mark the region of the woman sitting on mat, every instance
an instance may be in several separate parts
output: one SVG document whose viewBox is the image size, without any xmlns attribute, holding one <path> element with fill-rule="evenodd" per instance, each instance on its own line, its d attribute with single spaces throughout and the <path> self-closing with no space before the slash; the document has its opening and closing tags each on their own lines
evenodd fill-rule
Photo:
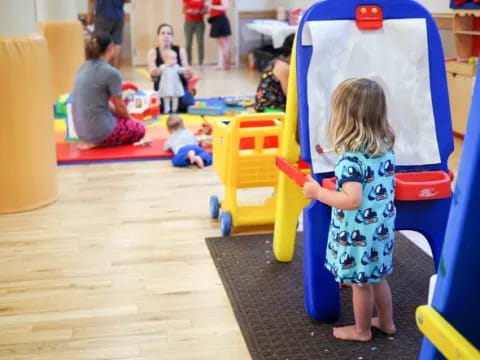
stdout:
<svg viewBox="0 0 480 360">
<path fill-rule="evenodd" d="M 286 103 L 286 97 L 288 90 L 288 80 L 290 68 L 290 60 L 294 38 L 294 34 L 291 34 L 285 39 L 281 49 L 281 54 L 266 67 L 262 75 L 259 86 L 258 85 L 255 101 L 255 110 L 258 112 L 262 112 L 268 109 L 276 109 L 285 111 Z"/>
<path fill-rule="evenodd" d="M 187 82 L 193 75 L 190 67 L 185 49 L 172 44 L 174 32 L 172 26 L 168 24 L 162 24 L 157 28 L 158 46 L 149 50 L 147 56 L 148 70 L 154 82 L 154 89 L 158 91 L 159 87 L 160 77 L 159 67 L 165 63 L 165 54 L 172 50 L 177 54 L 178 64 L 180 67 L 184 68 L 181 78 L 184 89 L 184 95 L 180 97 L 178 109 L 179 112 L 186 112 L 188 106 L 193 105 L 195 101 L 193 96 L 188 89 Z"/>
<path fill-rule="evenodd" d="M 114 45 L 109 35 L 100 33 L 93 36 L 86 45 L 86 62 L 82 64 L 76 75 L 73 92 L 72 105 L 73 121 L 76 132 L 82 141 L 79 145 L 80 149 L 84 150 L 102 146 L 111 146 L 135 143 L 145 136 L 145 128 L 143 124 L 130 118 L 122 96 L 122 81 L 119 71 L 108 63 L 114 54 Z"/>
</svg>

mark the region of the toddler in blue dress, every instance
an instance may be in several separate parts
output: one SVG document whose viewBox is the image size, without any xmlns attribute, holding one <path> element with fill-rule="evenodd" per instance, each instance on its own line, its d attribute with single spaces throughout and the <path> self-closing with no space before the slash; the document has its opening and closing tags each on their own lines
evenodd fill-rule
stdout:
<svg viewBox="0 0 480 360">
<path fill-rule="evenodd" d="M 366 79 L 349 79 L 340 84 L 332 95 L 331 106 L 331 114 L 328 126 L 328 136 L 336 152 L 340 153 L 335 169 L 336 185 L 335 191 L 322 188 L 313 178 L 309 177 L 303 188 L 304 197 L 318 200 L 332 207 L 332 212 L 325 263 L 326 268 L 331 271 L 338 283 L 351 284 L 355 322 L 355 325 L 334 328 L 333 333 L 335 337 L 345 340 L 367 341 L 371 339 L 371 326 L 376 327 L 390 335 L 395 334 L 391 292 L 386 278 L 392 271 L 392 254 L 394 238 L 394 224 L 396 212 L 394 202 L 394 173 L 395 159 L 392 151 L 395 139 L 393 131 L 387 120 L 386 102 L 383 90 L 376 82 Z M 375 305 L 378 316 L 373 319 L 373 309 Z"/>
</svg>

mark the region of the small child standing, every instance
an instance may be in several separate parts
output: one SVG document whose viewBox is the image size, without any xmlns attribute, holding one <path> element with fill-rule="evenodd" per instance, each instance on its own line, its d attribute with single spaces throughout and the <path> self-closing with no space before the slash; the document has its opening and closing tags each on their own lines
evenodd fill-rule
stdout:
<svg viewBox="0 0 480 360">
<path fill-rule="evenodd" d="M 158 69 L 160 74 L 159 91 L 158 89 L 159 95 L 163 101 L 163 113 L 170 113 L 170 109 L 174 113 L 176 113 L 178 109 L 179 98 L 184 95 L 184 88 L 179 74 L 183 73 L 184 69 L 178 65 L 178 61 L 176 52 L 172 50 L 169 50 L 164 53 L 164 64 L 160 65 Z"/>
<path fill-rule="evenodd" d="M 189 130 L 184 128 L 184 123 L 181 117 L 177 115 L 170 115 L 167 120 L 167 129 L 171 135 L 164 145 L 164 150 L 167 151 L 171 150 L 174 154 L 172 161 L 172 165 L 179 167 L 187 166 L 192 164 L 196 164 L 200 168 L 207 166 L 212 164 L 212 155 L 199 146 L 195 135 Z"/>
<path fill-rule="evenodd" d="M 323 188 L 310 176 L 302 189 L 305 197 L 318 200 L 332 207 L 332 216 L 329 233 L 325 266 L 334 275 L 337 282 L 351 285 L 352 290 L 355 325 L 333 328 L 333 335 L 337 338 L 345 340 L 370 341 L 372 335 L 371 325 L 390 335 L 396 331 L 393 319 L 392 296 L 386 277 L 393 271 L 392 254 L 394 238 L 394 224 L 396 212 L 394 204 L 394 158 L 393 149 L 395 136 L 387 120 L 386 99 L 382 88 L 376 82 L 366 79 L 349 79 L 340 84 L 334 92 L 331 101 L 331 114 L 328 126 L 328 137 L 335 150 L 341 153 L 335 169 L 336 182 L 336 191 Z M 377 310 L 377 317 L 373 318 L 373 306 Z"/>
</svg>

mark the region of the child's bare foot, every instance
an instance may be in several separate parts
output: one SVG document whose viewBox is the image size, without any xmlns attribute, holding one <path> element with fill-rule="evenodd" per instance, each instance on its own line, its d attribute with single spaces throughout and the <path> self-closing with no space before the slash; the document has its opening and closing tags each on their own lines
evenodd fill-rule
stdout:
<svg viewBox="0 0 480 360">
<path fill-rule="evenodd" d="M 381 324 L 379 319 L 378 317 L 374 317 L 373 319 L 372 317 L 371 325 L 376 328 L 380 330 L 386 334 L 391 336 L 395 335 L 396 331 L 396 329 L 393 323 L 391 324 Z"/>
<path fill-rule="evenodd" d="M 333 335 L 337 338 L 342 340 L 365 341 L 370 341 L 371 339 L 371 331 L 369 330 L 364 333 L 362 333 L 358 332 L 355 325 L 352 325 L 348 326 L 341 327 L 335 328 L 333 328 Z"/>
<path fill-rule="evenodd" d="M 194 150 L 190 150 L 187 154 L 187 159 L 189 160 L 190 164 L 194 164 L 195 162 L 195 152 Z"/>
<path fill-rule="evenodd" d="M 95 144 L 82 142 L 76 145 L 79 150 L 87 150 L 99 147 L 99 144 Z"/>
<path fill-rule="evenodd" d="M 194 161 L 196 165 L 200 168 L 204 168 L 204 162 L 203 158 L 202 158 L 199 156 L 195 156 L 195 157 Z"/>
</svg>

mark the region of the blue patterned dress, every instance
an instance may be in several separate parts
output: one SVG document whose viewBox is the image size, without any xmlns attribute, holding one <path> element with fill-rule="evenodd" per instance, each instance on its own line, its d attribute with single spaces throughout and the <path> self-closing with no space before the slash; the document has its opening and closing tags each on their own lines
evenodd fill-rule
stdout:
<svg viewBox="0 0 480 360">
<path fill-rule="evenodd" d="M 325 261 L 326 268 L 333 273 L 337 282 L 344 283 L 369 283 L 380 282 L 393 271 L 392 257 L 394 236 L 394 224 L 396 212 L 394 202 L 394 168 L 395 160 L 393 152 L 389 152 L 382 156 L 374 158 L 362 153 L 343 152 L 336 165 L 335 174 L 337 180 L 336 190 L 341 192 L 341 185 L 346 182 L 361 182 L 363 190 L 363 202 L 358 210 L 343 210 L 332 208 L 331 221 L 328 238 L 327 253 Z"/>
</svg>

